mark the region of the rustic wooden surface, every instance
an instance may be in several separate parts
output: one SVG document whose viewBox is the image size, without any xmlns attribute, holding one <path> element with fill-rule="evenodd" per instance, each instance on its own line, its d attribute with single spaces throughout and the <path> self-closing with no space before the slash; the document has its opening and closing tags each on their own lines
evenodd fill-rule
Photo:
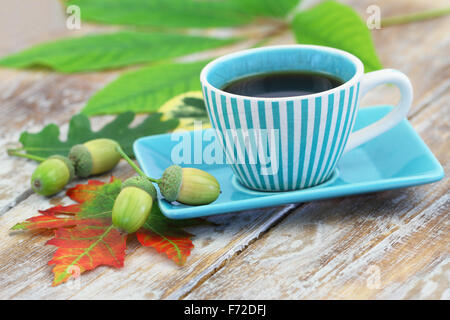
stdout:
<svg viewBox="0 0 450 320">
<path fill-rule="evenodd" d="M 81 299 L 85 298 L 190 299 L 276 299 L 363 299 L 367 298 L 450 299 L 449 214 L 449 178 L 430 185 L 349 197 L 210 217 L 218 226 L 193 227 L 195 249 L 184 267 L 178 267 L 152 249 L 140 247 L 134 238 L 129 244 L 124 269 L 100 268 L 82 275 L 77 281 L 51 288 L 51 267 L 46 265 L 55 249 L 43 244 L 50 236 L 8 231 L 12 225 L 33 215 L 40 209 L 68 201 L 61 195 L 48 199 L 33 194 L 29 187 L 29 177 L 36 164 L 22 159 L 14 159 L 0 152 L 0 299 Z M 450 17 L 372 31 L 383 66 L 401 70 L 411 78 L 416 93 L 409 119 L 414 127 L 436 155 L 447 173 L 449 168 L 450 142 L 449 95 L 450 79 Z M 58 123 L 64 136 L 69 118 L 81 109 L 86 100 L 97 90 L 116 77 L 122 70 L 90 74 L 62 75 L 49 72 L 0 69 L 0 149 L 14 146 L 22 130 L 36 131 L 48 123 Z M 365 17 L 368 4 L 379 4 L 383 17 L 449 5 L 449 1 L 361 1 L 347 1 Z M 366 96 L 362 105 L 393 103 L 398 99 L 398 92 L 393 86 L 381 86 Z M 41 40 L 22 37 L 23 42 L 0 48 L 0 56 L 15 51 Z M 57 38 L 69 34 L 63 25 L 52 25 L 41 39 Z M 120 164 L 113 174 L 123 178 L 133 174 L 125 164 Z M 293 43 L 292 35 L 285 31 L 270 43 Z M 96 117 L 93 126 L 100 127 L 111 117 Z M 76 33 L 94 32 L 99 28 L 88 25 Z M 247 28 L 243 31 L 261 37 L 256 28 Z"/>
</svg>

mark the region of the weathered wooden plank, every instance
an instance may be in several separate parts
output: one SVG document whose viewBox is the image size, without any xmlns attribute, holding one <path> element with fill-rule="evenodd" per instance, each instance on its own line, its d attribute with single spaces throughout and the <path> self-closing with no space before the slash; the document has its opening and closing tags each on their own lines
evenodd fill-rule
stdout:
<svg viewBox="0 0 450 320">
<path fill-rule="evenodd" d="M 424 96 L 432 97 L 432 92 L 438 92 L 440 86 L 450 78 L 450 62 L 448 58 L 448 52 L 450 52 L 450 15 L 436 19 L 372 30 L 372 33 L 377 51 L 384 67 L 397 69 L 405 73 L 411 80 L 414 90 L 414 103 L 410 115 L 414 114 L 425 105 L 421 103 Z M 381 19 L 388 17 L 434 9 L 442 8 L 449 5 L 448 0 L 428 1 L 417 0 L 413 1 L 407 0 L 396 1 L 382 0 L 346 0 L 342 2 L 349 4 L 359 12 L 363 19 L 368 17 L 367 8 L 371 5 L 377 5 L 381 10 Z M 381 86 L 368 93 L 362 102 L 363 106 L 395 103 L 399 98 L 398 90 L 393 86 Z"/>
<path fill-rule="evenodd" d="M 32 215 L 36 210 L 49 206 L 48 200 L 33 195 L 5 214 L 0 220 L 0 225 L 5 226 L 0 233 L 0 239 L 10 239 L 1 248 L 0 259 L 4 267 L 0 272 L 0 284 L 8 289 L 0 293 L 0 297 L 30 297 L 75 298 L 98 297 L 101 292 L 103 297 L 174 298 L 181 297 L 233 255 L 248 244 L 284 216 L 290 207 L 260 212 L 252 212 L 236 215 L 229 215 L 213 218 L 221 224 L 219 228 L 204 227 L 193 230 L 198 236 L 194 243 L 197 247 L 185 268 L 180 269 L 147 248 L 139 248 L 134 240 L 130 244 L 129 250 L 131 254 L 126 263 L 125 270 L 114 270 L 102 268 L 82 276 L 79 289 L 68 286 L 63 286 L 56 288 L 49 288 L 51 277 L 50 268 L 44 265 L 45 261 L 49 260 L 54 248 L 42 246 L 48 237 L 35 236 L 31 237 L 25 234 L 10 236 L 7 229 L 16 222 Z M 48 95 L 50 102 L 45 103 L 35 110 L 40 112 L 45 111 L 45 105 L 49 109 L 46 117 L 41 117 L 35 128 L 40 128 L 44 123 L 53 122 L 59 117 L 58 123 L 66 123 L 72 113 L 79 109 L 90 93 L 76 100 L 79 105 L 71 104 L 72 111 L 56 113 L 60 98 L 53 99 L 53 94 Z M 22 125 L 29 125 L 34 118 L 24 112 L 30 105 L 35 106 L 32 98 L 30 103 L 24 96 L 18 100 L 14 100 L 9 110 L 21 120 Z M 79 81 L 88 86 L 99 85 L 107 81 L 110 74 L 79 75 Z M 27 170 L 19 165 L 20 173 L 24 172 L 23 181 L 17 180 L 16 174 L 9 176 L 10 186 L 26 186 L 32 169 Z M 73 79 L 73 76 L 59 76 L 49 74 L 58 78 L 50 81 L 41 91 L 45 92 L 65 79 Z M 393 50 L 387 50 L 381 57 L 383 61 L 393 53 L 404 53 L 405 48 L 400 44 Z M 381 102 L 385 103 L 392 86 L 371 94 L 383 96 Z M 7 131 L 13 132 L 14 138 L 7 138 L 3 141 L 16 141 L 18 136 L 17 127 L 10 126 Z M 440 68 L 434 68 L 431 73 L 444 70 L 447 61 L 440 59 Z M 122 167 L 114 172 L 125 177 L 131 173 Z M 430 83 L 423 92 L 429 96 L 436 88 Z M 396 34 L 398 39 L 402 39 L 404 30 L 402 26 Z M 14 89 L 9 89 L 12 93 L 6 100 L 17 98 Z M 440 43 L 440 37 L 433 37 L 432 45 Z M 17 256 L 17 252 L 12 248 L 25 250 L 23 255 Z M 384 38 L 377 40 L 377 46 L 383 45 Z M 61 83 L 60 89 L 69 88 L 68 84 Z M 442 25 L 435 26 L 436 32 L 441 32 Z M 414 73 L 415 79 L 420 79 L 421 73 Z M 100 82 L 88 77 L 101 77 Z M 408 60 L 408 56 L 402 56 L 402 62 Z M 420 42 L 406 45 L 420 46 Z M 430 72 L 424 67 L 422 72 Z M 36 94 L 42 94 L 40 90 L 36 90 Z M 57 94 L 62 89 L 53 91 Z M 8 127 L 9 121 L 3 122 Z M 15 269 L 14 264 L 21 265 Z M 429 102 L 423 105 L 428 108 Z M 429 33 L 434 32 L 431 27 Z M 434 50 L 429 55 L 435 54 Z"/>
<path fill-rule="evenodd" d="M 65 285 L 55 289 L 50 287 L 52 275 L 46 264 L 55 248 L 43 246 L 48 236 L 31 236 L 24 234 L 10 236 L 8 230 L 14 223 L 36 214 L 37 210 L 56 204 L 62 199 L 58 196 L 48 199 L 32 194 L 28 187 L 30 174 L 35 167 L 33 162 L 22 159 L 12 158 L 2 153 L 5 171 L 0 173 L 0 179 L 6 183 L 0 186 L 0 193 L 5 204 L 1 219 L 0 238 L 7 238 L 0 248 L 2 297 L 15 298 L 31 297 L 56 298 L 98 297 L 99 292 L 103 291 L 106 297 L 116 297 L 127 298 L 131 296 L 143 298 L 147 296 L 158 298 L 168 294 L 180 286 L 190 287 L 187 283 L 196 283 L 192 278 L 210 273 L 224 260 L 246 245 L 284 215 L 292 206 L 254 211 L 236 216 L 223 216 L 216 219 L 220 224 L 216 231 L 201 229 L 199 237 L 202 241 L 197 243 L 192 259 L 192 264 L 181 270 L 165 258 L 150 249 L 140 248 L 135 241 L 131 241 L 129 248 L 132 257 L 127 260 L 128 270 L 115 270 L 107 269 L 105 276 L 109 278 L 113 274 L 118 275 L 116 285 L 105 291 L 97 287 L 97 283 L 113 284 L 101 276 L 106 271 L 98 270 L 81 278 L 88 283 L 100 276 L 91 289 L 83 281 L 78 292 L 68 291 Z M 13 116 L 11 121 L 1 119 L 0 135 L 3 145 L 8 145 L 8 141 L 17 141 L 20 131 L 25 130 L 37 131 L 49 122 L 61 124 L 62 136 L 67 129 L 67 122 L 95 90 L 115 76 L 114 72 L 107 73 L 71 76 L 42 73 L 32 73 L 28 78 L 28 72 L 5 70 L 4 93 L 3 109 Z M 133 270 L 139 272 L 134 276 L 141 279 L 144 288 L 147 284 L 147 278 L 153 278 L 151 287 L 137 291 L 131 294 L 123 284 L 127 282 Z M 113 172 L 120 177 L 128 177 L 133 173 L 124 164 Z M 112 117 L 97 117 L 93 126 L 98 127 Z M 142 269 L 142 261 L 149 263 L 151 267 Z M 18 75 L 17 83 L 11 82 L 12 75 Z M 129 287 L 140 288 L 140 284 L 134 284 Z M 135 255 L 134 251 L 141 250 L 141 254 Z M 22 253 L 17 257 L 17 249 Z"/>
<path fill-rule="evenodd" d="M 58 203 L 61 197 L 55 197 L 50 200 L 30 193 L 28 186 L 30 174 L 35 167 L 33 162 L 22 159 L 12 158 L 3 154 L 2 164 L 9 165 L 9 169 L 4 171 L 0 181 L 4 181 L 5 185 L 0 187 L 0 192 L 9 203 L 17 196 L 14 202 L 22 201 L 19 205 L 5 213 L 0 222 L 2 226 L 0 237 L 8 239 L 1 247 L 0 259 L 11 263 L 2 263 L 0 270 L 2 277 L 2 297 L 49 297 L 67 298 L 73 295 L 80 297 L 97 297 L 98 293 L 93 285 L 92 291 L 83 285 L 78 293 L 70 292 L 63 286 L 55 291 L 51 287 L 51 268 L 44 265 L 49 260 L 54 248 L 42 246 L 48 237 L 30 236 L 25 234 L 10 236 L 8 230 L 14 223 L 36 214 L 36 210 Z M 42 73 L 31 73 L 32 81 L 27 72 L 5 70 L 5 78 L 10 79 L 17 74 L 26 81 L 12 85 L 10 81 L 4 81 L 5 86 L 11 85 L 4 91 L 5 102 L 1 105 L 7 113 L 13 115 L 12 120 L 1 119 L 2 142 L 17 141 L 20 130 L 37 130 L 49 122 L 62 124 L 63 136 L 67 128 L 67 122 L 93 92 L 105 82 L 116 75 L 112 73 L 68 76 Z M 222 221 L 218 231 L 210 235 L 211 230 L 205 229 L 206 236 L 200 235 L 201 243 L 195 243 L 200 249 L 192 262 L 193 266 L 188 267 L 181 272 L 172 263 L 149 249 L 141 248 L 142 253 L 136 256 L 133 252 L 139 248 L 136 242 L 131 242 L 129 249 L 139 262 L 128 259 L 131 266 L 129 270 L 108 270 L 122 278 L 115 284 L 125 283 L 130 275 L 129 271 L 142 268 L 139 261 L 156 259 L 156 264 L 151 268 L 143 270 L 142 278 L 146 279 L 149 275 L 154 277 L 153 284 L 161 284 L 162 289 L 155 287 L 142 291 L 137 291 L 136 297 L 146 297 L 142 292 L 149 292 L 149 296 L 159 297 L 170 292 L 199 273 L 207 274 L 220 265 L 221 261 L 244 246 L 286 213 L 290 206 L 240 215 L 240 218 L 223 216 L 217 220 Z M 104 292 L 112 297 L 117 290 L 117 297 L 127 298 L 131 295 L 126 289 L 120 290 L 115 286 Z M 131 176 L 132 172 L 124 164 L 113 173 L 121 177 Z M 153 274 L 151 270 L 166 270 L 166 264 L 172 275 L 168 284 L 166 280 L 167 274 L 158 271 Z M 94 124 L 97 128 L 110 117 L 97 117 Z M 90 275 L 94 279 L 98 277 L 101 270 L 97 270 Z M 31 249 L 23 252 L 20 243 Z M 29 271 L 32 284 L 26 281 Z M 21 252 L 20 257 L 16 256 L 18 245 Z M 39 292 L 43 288 L 49 288 L 49 292 Z M 108 283 L 105 277 L 98 281 Z M 32 276 L 33 270 L 39 274 Z M 64 92 L 69 89 L 70 95 Z M 143 279 L 143 285 L 148 283 Z M 160 293 L 154 294 L 155 289 Z M 86 277 L 82 278 L 92 282 Z M 223 234 L 222 238 L 217 234 Z"/>
<path fill-rule="evenodd" d="M 129 247 L 130 255 L 127 259 L 125 269 L 115 270 L 104 268 L 88 273 L 80 278 L 80 287 L 74 288 L 74 284 L 53 288 L 49 286 L 51 279 L 50 267 L 44 266 L 44 262 L 49 260 L 54 249 L 43 245 L 48 236 L 36 236 L 31 237 L 27 234 L 15 234 L 9 237 L 7 229 L 16 222 L 32 215 L 40 208 L 45 208 L 51 204 L 56 204 L 58 199 L 49 200 L 33 195 L 5 214 L 0 220 L 0 234 L 3 241 L 0 259 L 2 266 L 0 273 L 4 278 L 0 283 L 3 289 L 0 297 L 23 298 L 29 297 L 84 298 L 97 296 L 99 292 L 110 298 L 134 297 L 139 298 L 176 298 L 187 292 L 201 279 L 207 276 L 233 255 L 239 251 L 283 216 L 285 211 L 279 212 L 275 209 L 260 215 L 256 212 L 234 215 L 229 215 L 213 218 L 220 226 L 216 228 L 207 227 L 197 228 L 192 231 L 197 235 L 195 242 L 196 248 L 186 267 L 180 269 L 164 258 L 156 254 L 153 250 L 139 247 L 134 240 Z M 121 168 L 116 171 L 120 177 L 126 177 L 131 173 L 123 163 Z M 338 207 L 336 202 L 332 202 L 327 209 Z M 380 199 L 373 199 L 372 203 L 381 203 Z M 433 119 L 440 121 L 438 113 Z M 22 255 L 17 255 L 18 248 Z M 280 255 L 274 251 L 274 256 Z M 228 263 L 227 268 L 233 265 Z M 346 203 L 352 203 L 351 199 Z M 128 291 L 132 287 L 133 292 Z"/>
<path fill-rule="evenodd" d="M 1 56 L 14 53 L 31 46 L 45 42 L 67 37 L 74 37 L 96 32 L 110 32 L 118 29 L 118 26 L 110 26 L 98 24 L 96 25 L 81 21 L 79 29 L 73 27 L 74 11 L 66 13 L 65 6 L 62 2 L 51 0 L 42 0 L 38 2 L 27 0 L 17 0 L 2 3 L 0 14 L 0 53 Z M 72 19 L 68 19 L 70 15 Z"/>
<path fill-rule="evenodd" d="M 22 131 L 26 130 L 36 132 L 42 129 L 46 124 L 55 123 L 61 126 L 63 136 L 67 129 L 67 124 L 71 116 L 77 112 L 88 98 L 103 85 L 109 81 L 116 75 L 112 72 L 108 73 L 74 75 L 70 76 L 53 74 L 49 74 L 45 72 L 35 72 L 8 70 L 2 69 L 0 73 L 0 104 L 3 115 L 0 119 L 0 160 L 1 164 L 0 169 L 0 214 L 6 211 L 30 193 L 29 178 L 36 165 L 33 161 L 7 156 L 6 149 L 20 146 L 17 142 Z"/>
<path fill-rule="evenodd" d="M 22 130 L 37 131 L 49 123 L 55 123 L 62 126 L 62 132 L 66 129 L 65 125 L 72 115 L 78 111 L 87 99 L 91 95 L 114 77 L 115 72 L 67 76 L 41 71 L 24 71 L 0 68 L 0 105 L 2 113 L 0 120 L 0 161 L 0 214 L 4 213 L 16 204 L 31 194 L 29 186 L 29 177 L 36 165 L 31 161 L 9 157 L 6 153 L 6 148 L 15 147 Z M 38 4 L 28 3 L 21 1 L 12 2 L 4 5 L 0 21 L 0 37 L 3 41 L 0 45 L 0 55 L 6 55 L 20 50 L 31 45 L 68 36 L 77 36 L 109 28 L 100 27 L 84 24 L 81 30 L 69 30 L 66 26 L 66 17 L 61 3 L 49 0 L 45 0 Z M 23 10 L 23 6 L 27 6 L 28 10 Z"/>
<path fill-rule="evenodd" d="M 228 215 L 210 218 L 218 226 L 206 226 L 191 228 L 190 231 L 196 235 L 194 242 L 195 248 L 185 266 L 179 267 L 153 249 L 140 247 L 134 238 L 129 243 L 124 268 L 119 270 L 105 267 L 83 274 L 77 282 L 51 287 L 52 276 L 51 267 L 45 264 L 50 260 L 55 248 L 44 245 L 50 234 L 44 235 L 8 231 L 14 224 L 36 214 L 37 210 L 61 203 L 67 203 L 67 199 L 56 198 L 48 199 L 34 194 L 0 217 L 0 286 L 0 299 L 11 298 L 56 299 L 77 298 L 118 298 L 122 299 L 135 298 L 139 299 L 148 298 L 154 299 L 166 297 L 181 288 L 189 289 L 196 284 L 195 279 L 200 278 L 210 273 L 224 261 L 244 247 L 287 213 L 293 206 L 288 206 Z M 121 163 L 115 174 L 122 178 L 132 174 L 126 163 Z"/>
<path fill-rule="evenodd" d="M 29 177 L 36 165 L 31 161 L 9 157 L 6 153 L 6 149 L 19 146 L 17 142 L 22 131 L 27 130 L 33 132 L 41 130 L 46 124 L 55 123 L 61 126 L 63 137 L 67 128 L 67 123 L 71 116 L 80 110 L 89 97 L 117 75 L 117 71 L 99 73 L 70 75 L 63 75 L 41 70 L 28 71 L 0 68 L 0 106 L 3 115 L 0 119 L 0 159 L 1 163 L 0 172 L 0 214 L 4 213 L 16 204 L 31 194 L 29 186 Z M 8 3 L 2 12 L 0 22 L 0 37 L 2 41 L 0 48 L 0 56 L 15 52 L 35 44 L 64 37 L 79 36 L 90 33 L 111 30 L 113 27 L 97 26 L 83 23 L 81 30 L 71 30 L 66 27 L 66 18 L 62 4 L 55 1 L 45 0 L 34 8 L 35 4 L 19 1 Z M 25 5 L 30 10 L 22 10 Z"/>
<path fill-rule="evenodd" d="M 9 53 L 20 49 L 32 43 L 37 43 L 38 41 L 53 37 L 67 32 L 64 10 L 60 2 L 49 0 L 45 0 L 38 2 L 23 0 L 11 1 L 2 3 L 2 7 L 0 13 L 0 39 L 3 39 L 0 43 L 0 54 Z"/>
<path fill-rule="evenodd" d="M 4 171 L 0 171 L 0 178 L 5 184 L 0 186 L 0 213 L 5 213 L 1 218 L 0 238 L 7 239 L 0 247 L 2 297 L 14 298 L 29 297 L 66 298 L 73 297 L 98 297 L 99 292 L 104 290 L 94 285 L 90 288 L 83 282 L 77 292 L 68 291 L 66 285 L 53 290 L 50 286 L 52 277 L 50 270 L 45 264 L 50 258 L 54 248 L 43 246 L 48 236 L 30 236 L 26 234 L 14 234 L 11 238 L 8 229 L 18 221 L 36 214 L 36 210 L 60 203 L 61 195 L 48 199 L 32 194 L 28 186 L 30 174 L 35 167 L 33 162 L 1 154 Z M 119 277 L 114 286 L 105 291 L 106 296 L 125 298 L 132 296 L 141 297 L 162 297 L 182 286 L 189 288 L 188 282 L 195 284 L 191 279 L 196 276 L 210 273 L 224 260 L 245 246 L 279 219 L 293 206 L 259 210 L 236 216 L 224 216 L 214 219 L 221 223 L 213 232 L 210 228 L 200 230 L 206 236 L 200 236 L 201 243 L 195 243 L 196 249 L 189 265 L 181 271 L 169 261 L 147 248 L 140 248 L 135 240 L 130 242 L 129 250 L 131 254 L 129 270 L 108 270 L 105 276 L 110 277 L 109 271 Z M 46 124 L 53 123 L 61 124 L 62 137 L 67 130 L 67 123 L 71 116 L 79 110 L 90 95 L 115 76 L 117 72 L 71 75 L 58 75 L 53 73 L 17 71 L 4 69 L 0 75 L 1 104 L 3 111 L 12 119 L 0 118 L 0 147 L 4 148 L 13 146 L 10 142 L 17 140 L 22 130 L 38 131 Z M 152 287 L 132 294 L 124 286 L 133 270 L 137 271 L 136 278 L 142 278 L 142 286 L 147 286 L 147 278 L 153 278 Z M 133 173 L 123 163 L 113 174 L 125 178 Z M 84 278 L 87 283 L 102 275 L 102 270 L 97 270 Z M 93 126 L 99 127 L 112 117 L 96 117 Z M 146 261 L 151 267 L 141 270 L 142 266 L 141 261 Z M 106 278 L 95 283 L 111 284 Z M 138 256 L 133 253 L 137 250 L 142 251 Z M 17 256 L 17 250 L 21 250 L 21 255 Z M 141 285 L 131 285 L 139 289 Z"/>
<path fill-rule="evenodd" d="M 309 203 L 297 209 L 279 224 L 221 269 L 184 297 L 188 299 L 277 299 L 401 299 L 430 298 L 449 299 L 450 237 L 450 192 L 450 180 L 447 176 L 443 181 L 429 185 Z M 412 119 L 412 123 L 439 159 L 447 172 L 450 167 L 449 149 L 450 116 L 447 109 L 450 94 L 446 93 Z"/>
<path fill-rule="evenodd" d="M 55 122 L 62 125 L 68 121 L 73 113 L 76 113 L 93 93 L 115 77 L 119 71 L 114 72 L 73 75 L 59 75 L 52 73 L 19 71 L 0 69 L 0 103 L 2 110 L 8 116 L 0 118 L 0 148 L 4 149 L 12 142 L 17 141 L 19 135 L 22 130 L 37 130 L 49 122 Z M 443 18 L 419 23 L 419 28 L 413 24 L 374 31 L 375 40 L 381 59 L 386 67 L 395 67 L 407 73 L 415 87 L 415 102 L 411 115 L 426 104 L 422 99 L 427 99 L 447 88 L 442 86 L 442 79 L 448 78 L 450 70 L 445 54 L 450 48 L 450 35 L 446 31 L 450 26 L 450 18 Z M 2 152 L 0 159 L 3 165 L 0 174 L 0 213 L 5 211 L 29 193 L 27 173 L 32 171 L 34 164 L 10 158 Z M 396 88 L 391 86 L 384 86 L 374 90 L 362 101 L 363 105 L 392 103 L 399 97 Z M 395 6 L 385 1 L 379 1 L 374 4 L 379 4 L 386 16 L 402 13 L 399 6 Z M 370 1 L 350 1 L 364 16 Z M 292 34 L 284 34 L 269 44 L 293 42 Z M 424 7 L 418 1 L 407 6 L 408 10 L 419 10 Z M 83 25 L 81 33 L 93 32 L 97 27 Z M 245 29 L 249 35 L 260 36 L 253 26 Z M 242 47 L 221 49 L 220 54 Z M 418 37 L 427 41 L 412 41 Z M 202 54 L 192 56 L 197 58 L 206 56 Z M 414 64 L 414 70 L 408 70 Z M 67 31 L 68 36 L 74 31 Z M 262 33 L 271 32 L 264 29 Z M 404 55 L 407 47 L 408 54 Z M 23 166 L 23 170 L 16 169 Z M 16 186 L 11 189 L 9 185 Z"/>
<path fill-rule="evenodd" d="M 67 124 L 73 114 L 80 111 L 90 96 L 116 77 L 120 73 L 136 67 L 132 66 L 127 68 L 105 72 L 67 75 L 54 73 L 46 71 L 25 71 L 0 68 L 0 106 L 3 114 L 8 115 L 0 118 L 0 150 L 18 146 L 17 142 L 21 132 L 25 130 L 33 132 L 41 130 L 46 124 L 55 123 L 61 126 L 63 138 L 67 129 Z M 0 214 L 8 210 L 29 195 L 31 191 L 29 187 L 29 176 L 35 167 L 33 162 L 10 157 L 3 151 L 0 156 L 1 165 L 0 170 Z M 229 46 L 196 54 L 181 58 L 182 61 L 190 61 L 194 59 L 204 59 L 242 49 L 254 44 L 258 40 L 250 40 L 234 46 Z M 112 29 L 107 27 L 84 24 L 82 29 L 77 31 L 67 30 L 62 33 L 54 34 L 53 39 L 63 36 L 72 36 Z M 94 117 L 93 126 L 98 128 L 112 117 Z M 261 37 L 257 30 L 257 26 L 245 27 L 242 32 Z M 1 55 L 18 49 L 15 47 L 10 50 L 0 50 Z M 269 32 L 271 28 L 265 28 L 258 31 L 262 34 Z M 34 38 L 24 37 L 29 40 L 28 45 L 37 42 Z M 213 31 L 211 36 L 216 35 L 223 36 L 219 31 Z M 48 40 L 48 34 L 44 33 L 42 40 Z M 21 47 L 26 45 L 22 43 L 14 45 Z M 228 30 L 225 34 L 232 35 Z"/>
<path fill-rule="evenodd" d="M 414 103 L 408 116 L 414 115 L 430 101 L 449 88 L 450 64 L 447 52 L 450 52 L 450 35 L 447 31 L 450 27 L 450 15 L 432 20 L 372 30 L 372 33 L 377 51 L 384 68 L 393 68 L 404 72 L 411 80 L 414 90 Z M 448 5 L 448 0 L 428 1 L 418 1 L 403 0 L 399 1 L 379 0 L 345 0 L 341 1 L 348 4 L 357 10 L 363 19 L 367 18 L 369 15 L 366 11 L 369 6 L 376 5 L 380 7 L 382 18 L 440 8 Z M 361 105 L 365 106 L 396 103 L 400 96 L 397 88 L 389 85 L 382 85 L 369 92 L 361 101 Z M 291 31 L 287 29 L 265 45 L 271 45 L 295 43 L 296 41 Z M 319 1 L 308 1 L 307 8 Z"/>
</svg>

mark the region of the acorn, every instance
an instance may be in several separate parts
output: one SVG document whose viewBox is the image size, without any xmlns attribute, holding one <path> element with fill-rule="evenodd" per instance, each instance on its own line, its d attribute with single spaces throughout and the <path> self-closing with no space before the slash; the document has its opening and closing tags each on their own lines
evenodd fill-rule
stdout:
<svg viewBox="0 0 450 320">
<path fill-rule="evenodd" d="M 83 178 L 93 175 L 100 174 L 108 171 L 115 167 L 121 158 L 120 154 L 116 151 L 119 145 L 116 141 L 109 139 L 102 138 L 89 141 L 83 144 L 79 144 L 72 147 L 69 153 L 69 159 L 73 162 L 76 175 Z"/>
<path fill-rule="evenodd" d="M 74 167 L 71 161 L 67 157 L 56 155 L 47 159 L 40 163 L 33 173 L 31 179 L 31 188 L 37 193 L 46 196 L 50 196 L 57 193 L 63 189 L 67 183 L 68 183 L 74 178 Z"/>
<path fill-rule="evenodd" d="M 128 179 L 122 184 L 122 188 L 114 203 L 112 211 L 112 220 L 114 225 L 119 228 L 128 233 L 132 233 L 141 228 L 148 218 L 152 207 L 153 202 L 156 198 L 156 190 L 152 183 L 147 178 L 138 176 L 140 177 L 133 177 Z"/>
<path fill-rule="evenodd" d="M 161 193 L 166 200 L 170 202 L 177 201 L 184 204 L 191 205 L 201 205 L 208 204 L 216 200 L 220 193 L 220 185 L 214 176 L 202 170 L 194 168 L 183 168 L 177 165 L 172 165 L 166 169 L 158 183 Z"/>
</svg>

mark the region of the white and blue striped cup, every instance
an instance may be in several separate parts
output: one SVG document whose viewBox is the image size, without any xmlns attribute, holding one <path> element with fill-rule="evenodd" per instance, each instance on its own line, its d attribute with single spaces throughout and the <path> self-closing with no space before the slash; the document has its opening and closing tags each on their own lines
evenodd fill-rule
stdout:
<svg viewBox="0 0 450 320">
<path fill-rule="evenodd" d="M 239 181 L 248 188 L 266 191 L 282 191 L 302 189 L 318 185 L 328 180 L 332 175 L 342 154 L 372 139 L 378 135 L 390 129 L 407 116 L 412 100 L 412 88 L 409 79 L 399 71 L 387 69 L 364 74 L 363 64 L 358 58 L 347 52 L 327 47 L 308 45 L 286 45 L 257 48 L 241 51 L 221 57 L 211 62 L 202 70 L 200 78 L 210 120 L 220 143 Z M 246 76 L 277 71 L 311 71 L 332 75 L 344 80 L 344 84 L 333 89 L 313 94 L 294 97 L 272 98 L 249 97 L 228 93 L 220 89 L 230 82 Z M 362 129 L 352 133 L 352 129 L 361 97 L 372 88 L 382 83 L 392 83 L 399 87 L 402 97 L 397 107 L 382 119 Z M 255 142 L 259 150 L 271 150 L 273 154 L 265 153 L 267 157 L 255 156 Z M 267 133 L 269 138 L 260 139 Z"/>
</svg>

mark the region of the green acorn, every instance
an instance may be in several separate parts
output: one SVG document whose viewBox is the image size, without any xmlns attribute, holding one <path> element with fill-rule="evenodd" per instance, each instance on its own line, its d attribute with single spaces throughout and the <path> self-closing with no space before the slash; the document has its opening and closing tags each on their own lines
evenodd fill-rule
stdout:
<svg viewBox="0 0 450 320">
<path fill-rule="evenodd" d="M 114 203 L 112 211 L 112 220 L 114 225 L 128 233 L 132 233 L 138 230 L 146 221 L 150 213 L 154 199 L 156 199 L 156 190 L 152 183 L 145 177 L 133 177 L 128 179 L 122 184 L 122 188 Z"/>
<path fill-rule="evenodd" d="M 83 178 L 93 175 L 100 174 L 108 171 L 115 167 L 121 158 L 120 154 L 116 151 L 119 145 L 115 140 L 101 138 L 89 141 L 83 144 L 79 144 L 72 147 L 69 153 L 69 158 L 74 164 L 76 175 Z"/>
<path fill-rule="evenodd" d="M 177 165 L 172 165 L 166 169 L 158 183 L 161 193 L 167 201 L 171 202 L 176 201 L 189 205 L 201 205 L 208 204 L 216 200 L 220 193 L 220 185 L 214 176 L 202 170 L 194 168 L 183 168 Z"/>
<path fill-rule="evenodd" d="M 50 196 L 57 193 L 63 189 L 67 183 L 71 181 L 74 176 L 74 168 L 70 160 L 64 156 L 55 155 L 40 163 L 33 173 L 31 179 L 31 188 L 37 193 L 46 196 Z"/>
</svg>

